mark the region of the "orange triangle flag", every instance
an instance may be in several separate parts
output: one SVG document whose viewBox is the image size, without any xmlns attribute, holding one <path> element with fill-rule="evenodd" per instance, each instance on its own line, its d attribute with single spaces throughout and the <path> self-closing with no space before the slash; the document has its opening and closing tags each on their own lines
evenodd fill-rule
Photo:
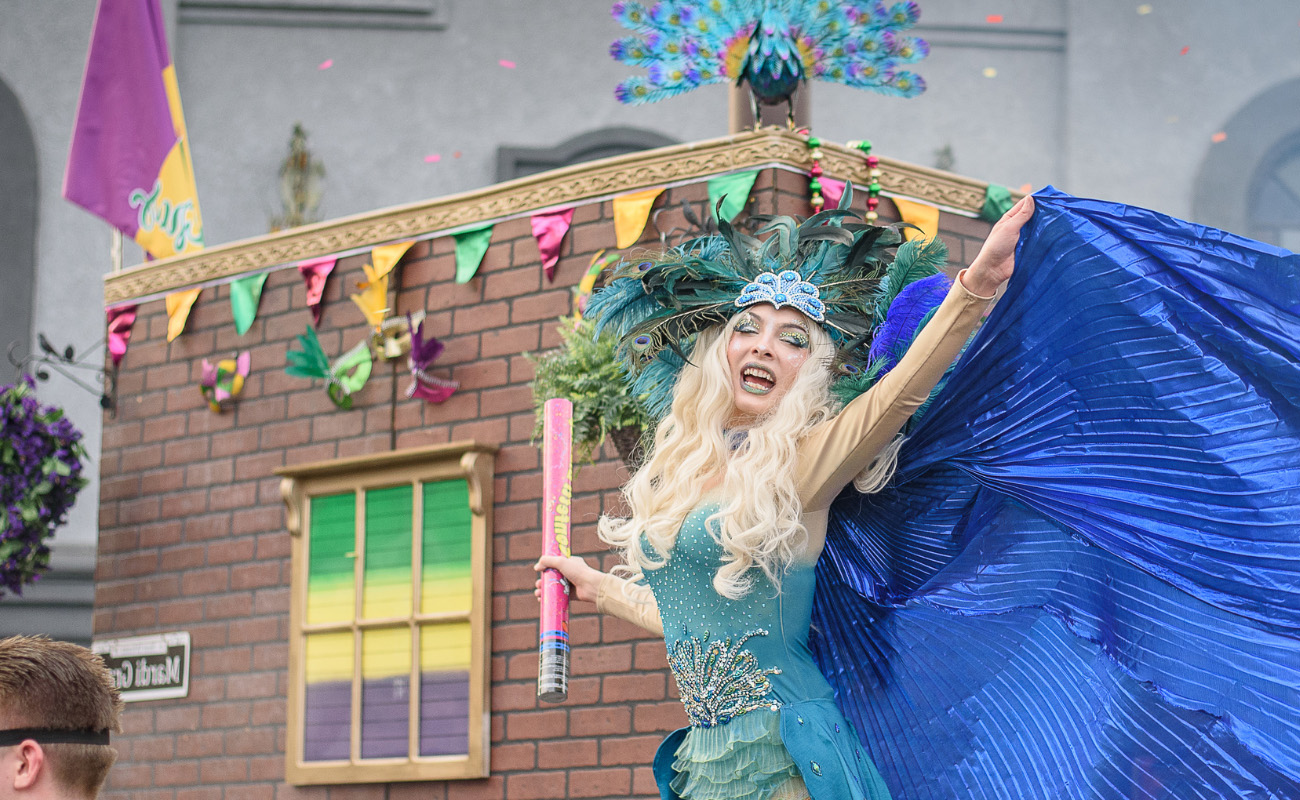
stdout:
<svg viewBox="0 0 1300 800">
<path fill-rule="evenodd" d="M 201 292 L 201 287 L 174 292 L 165 296 L 165 304 L 168 317 L 167 336 L 168 343 L 174 340 L 183 332 L 193 305 Z"/>
<path fill-rule="evenodd" d="M 659 187 L 619 196 L 613 198 L 613 208 L 617 249 L 625 249 L 636 243 L 641 236 L 656 199 L 663 192 L 663 188 Z"/>
<path fill-rule="evenodd" d="M 910 223 L 919 227 L 921 231 L 913 229 L 904 229 L 905 238 L 910 241 L 915 238 L 925 238 L 932 239 L 938 235 L 938 227 L 939 209 L 932 205 L 916 201 L 907 200 L 895 197 L 893 201 L 899 212 L 902 221 Z"/>
</svg>

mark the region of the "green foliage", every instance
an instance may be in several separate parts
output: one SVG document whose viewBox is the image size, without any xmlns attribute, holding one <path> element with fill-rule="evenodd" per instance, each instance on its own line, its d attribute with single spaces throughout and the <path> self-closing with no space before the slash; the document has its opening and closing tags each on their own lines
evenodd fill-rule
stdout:
<svg viewBox="0 0 1300 800">
<path fill-rule="evenodd" d="M 612 431 L 630 427 L 646 428 L 646 416 L 636 398 L 629 391 L 626 369 L 616 354 L 617 338 L 607 330 L 597 338 L 594 325 L 588 318 L 575 322 L 570 316 L 560 319 L 561 348 L 537 356 L 527 356 L 534 365 L 536 374 L 532 384 L 536 417 L 534 439 L 541 436 L 544 418 L 543 407 L 546 400 L 555 397 L 568 398 L 573 404 L 573 449 L 575 461 L 591 462 L 596 451 Z"/>
</svg>

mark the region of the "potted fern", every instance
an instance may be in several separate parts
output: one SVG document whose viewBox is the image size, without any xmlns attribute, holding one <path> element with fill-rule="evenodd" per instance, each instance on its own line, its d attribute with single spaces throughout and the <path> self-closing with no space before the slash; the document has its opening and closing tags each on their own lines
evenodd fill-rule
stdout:
<svg viewBox="0 0 1300 800">
<path fill-rule="evenodd" d="M 532 385 L 536 415 L 535 438 L 541 435 L 543 418 L 542 409 L 546 400 L 555 397 L 568 398 L 573 404 L 573 451 L 575 461 L 592 462 L 595 453 L 607 437 L 612 439 L 625 464 L 632 470 L 639 465 L 643 456 L 641 440 L 645 417 L 640 405 L 627 389 L 625 368 L 616 356 L 617 340 L 608 331 L 598 337 L 594 336 L 595 326 L 590 320 L 565 317 L 560 320 L 559 330 L 562 341 L 559 349 L 530 358 L 535 367 L 535 376 Z"/>
</svg>

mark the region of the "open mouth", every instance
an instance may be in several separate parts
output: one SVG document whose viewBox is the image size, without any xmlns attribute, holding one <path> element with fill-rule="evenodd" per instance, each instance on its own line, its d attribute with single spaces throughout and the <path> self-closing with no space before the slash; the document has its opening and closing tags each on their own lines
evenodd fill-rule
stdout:
<svg viewBox="0 0 1300 800">
<path fill-rule="evenodd" d="M 741 383 L 745 391 L 755 394 L 764 395 L 770 392 L 775 386 L 775 376 L 769 369 L 756 365 L 748 365 L 742 370 Z"/>
</svg>

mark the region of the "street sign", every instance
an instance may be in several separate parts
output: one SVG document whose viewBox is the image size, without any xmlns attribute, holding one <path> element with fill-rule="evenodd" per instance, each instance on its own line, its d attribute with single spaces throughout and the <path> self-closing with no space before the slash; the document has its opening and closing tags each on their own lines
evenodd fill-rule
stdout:
<svg viewBox="0 0 1300 800">
<path fill-rule="evenodd" d="M 127 702 L 186 697 L 188 693 L 190 646 L 190 634 L 186 632 L 167 633 L 93 641 L 91 650 L 102 657 L 123 700 Z"/>
</svg>

